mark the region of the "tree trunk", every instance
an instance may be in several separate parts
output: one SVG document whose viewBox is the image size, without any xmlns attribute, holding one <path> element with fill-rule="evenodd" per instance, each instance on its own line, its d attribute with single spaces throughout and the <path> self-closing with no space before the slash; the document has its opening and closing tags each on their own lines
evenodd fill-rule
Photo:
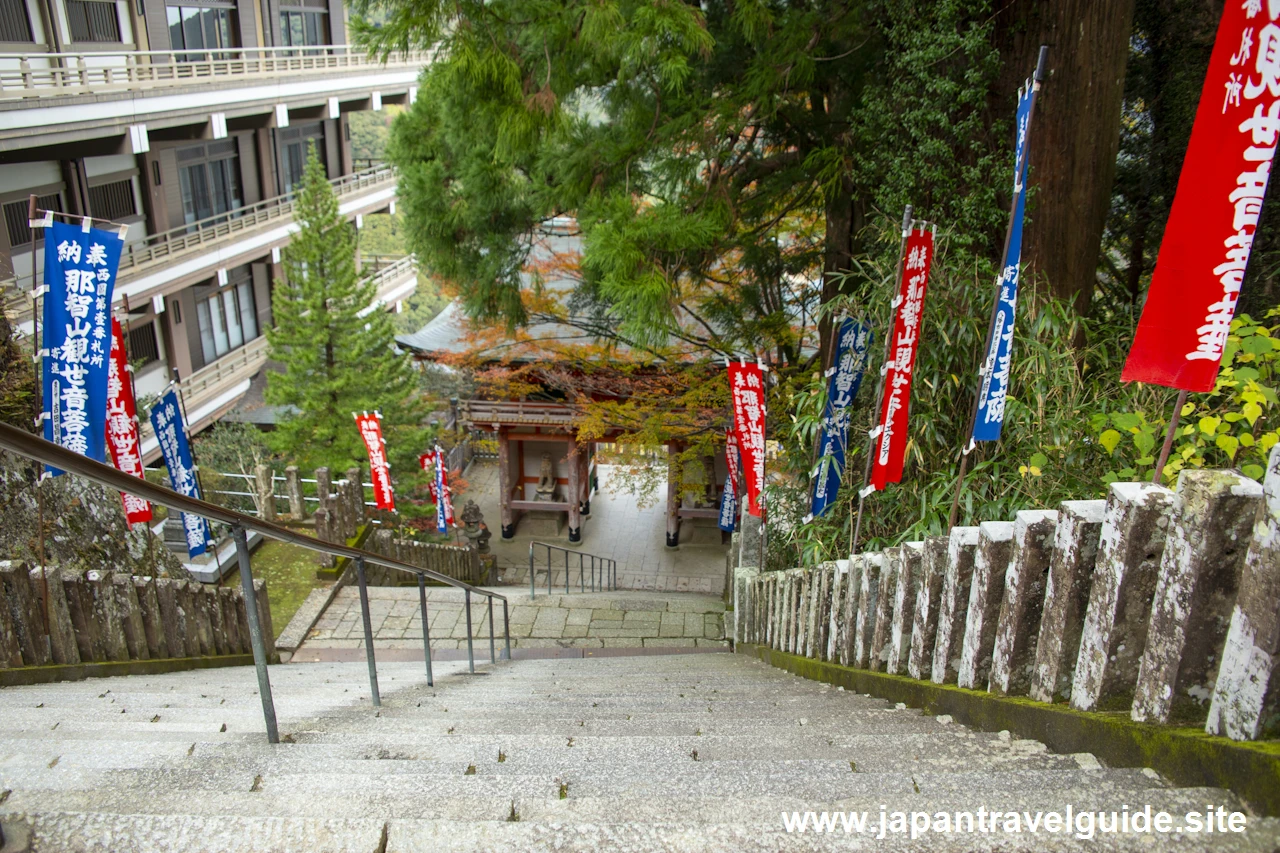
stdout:
<svg viewBox="0 0 1280 853">
<path fill-rule="evenodd" d="M 1047 280 L 1050 294 L 1071 301 L 1080 315 L 1087 314 L 1094 289 L 1101 238 L 1110 204 L 1119 142 L 1119 125 L 1135 0 L 1014 0 L 997 15 L 997 37 L 1003 64 L 991 109 L 1012 119 L 1017 89 L 1033 73 L 1040 44 L 1048 45 L 1047 76 L 1037 101 L 1031 134 L 1028 216 L 1022 256 L 1030 275 Z"/>
</svg>

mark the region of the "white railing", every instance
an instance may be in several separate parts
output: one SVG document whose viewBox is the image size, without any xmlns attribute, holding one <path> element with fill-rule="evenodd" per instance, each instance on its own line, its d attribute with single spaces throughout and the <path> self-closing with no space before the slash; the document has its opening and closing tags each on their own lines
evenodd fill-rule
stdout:
<svg viewBox="0 0 1280 853">
<path fill-rule="evenodd" d="M 269 345 L 266 336 L 262 335 L 191 374 L 182 384 L 184 395 L 189 406 L 215 394 L 224 385 L 250 377 L 260 369 L 267 359 Z"/>
<path fill-rule="evenodd" d="M 283 75 L 308 75 L 333 71 L 374 71 L 390 68 L 416 68 L 429 63 L 432 54 L 424 50 L 389 57 L 385 62 L 349 45 L 328 46 L 243 48 L 209 51 L 133 51 L 0 54 L 0 100 L 139 90 L 163 87 L 186 86 L 237 79 L 275 79 Z"/>
<path fill-rule="evenodd" d="M 293 196 L 291 194 L 266 200 L 147 237 L 127 245 L 122 253 L 119 269 L 122 279 L 133 269 L 161 259 L 171 259 L 189 253 L 232 235 L 253 229 L 264 224 L 292 219 L 293 213 Z M 363 193 L 369 190 L 395 184 L 396 176 L 391 167 L 380 165 L 329 181 L 339 199 Z"/>
</svg>

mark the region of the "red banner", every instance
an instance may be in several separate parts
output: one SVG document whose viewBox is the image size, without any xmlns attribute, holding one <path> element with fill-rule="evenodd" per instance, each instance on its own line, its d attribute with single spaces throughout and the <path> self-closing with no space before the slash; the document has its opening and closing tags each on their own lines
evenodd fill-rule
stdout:
<svg viewBox="0 0 1280 853">
<path fill-rule="evenodd" d="M 739 493 L 740 487 L 739 483 L 741 474 L 740 467 L 740 452 L 736 435 L 733 430 L 726 430 L 725 436 L 726 440 L 726 460 L 729 480 L 735 489 L 735 494 Z"/>
<path fill-rule="evenodd" d="M 1183 167 L 1149 291 L 1122 378 L 1203 393 L 1213 389 L 1262 208 L 1280 126 L 1280 29 L 1275 22 L 1280 6 L 1275 0 L 1231 0 L 1224 8 Z"/>
<path fill-rule="evenodd" d="M 729 364 L 728 373 L 735 427 L 734 431 L 738 440 L 748 500 L 747 512 L 760 518 L 762 513 L 759 499 L 765 476 L 765 393 L 762 368 L 757 364 Z"/>
<path fill-rule="evenodd" d="M 373 485 L 376 507 L 381 510 L 395 511 L 394 495 L 389 472 L 389 464 L 386 459 L 385 442 L 381 432 L 379 412 L 366 413 L 354 416 L 359 430 L 366 447 L 370 463 L 371 481 Z"/>
<path fill-rule="evenodd" d="M 144 467 L 141 456 L 133 388 L 130 377 L 131 367 L 127 361 L 121 324 L 113 317 L 107 387 L 106 441 L 114 466 L 122 472 L 140 479 L 144 479 Z M 128 525 L 152 521 L 152 506 L 146 500 L 121 492 L 123 505 Z"/>
<path fill-rule="evenodd" d="M 905 260 L 898 294 L 894 301 L 896 308 L 892 342 L 883 382 L 881 412 L 872 447 L 873 459 L 871 486 L 876 490 L 883 489 L 887 483 L 901 481 L 908 431 L 908 416 L 913 369 L 919 342 L 918 338 L 933 252 L 933 232 L 928 230 L 911 231 L 904 245 Z"/>
</svg>

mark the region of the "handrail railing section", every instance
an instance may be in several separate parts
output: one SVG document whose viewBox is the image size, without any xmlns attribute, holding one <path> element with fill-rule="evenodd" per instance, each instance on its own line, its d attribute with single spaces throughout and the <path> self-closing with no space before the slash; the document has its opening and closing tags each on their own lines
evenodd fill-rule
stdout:
<svg viewBox="0 0 1280 853">
<path fill-rule="evenodd" d="M 72 51 L 57 53 L 21 52 L 0 53 L 0 100 L 7 100 L 131 90 L 218 82 L 230 78 L 276 78 L 288 74 L 311 74 L 342 70 L 378 70 L 388 67 L 411 68 L 428 64 L 432 59 L 431 51 L 412 51 L 386 59 L 372 58 L 360 48 L 346 45 L 302 47 L 263 47 L 166 51 Z"/>
<path fill-rule="evenodd" d="M 578 559 L 579 588 L 584 594 L 588 588 L 587 574 L 589 571 L 589 584 L 591 592 L 617 589 L 617 565 L 616 560 L 538 541 L 533 541 L 529 547 L 529 565 L 530 599 L 536 599 L 535 568 L 535 548 L 547 548 L 547 595 L 552 593 L 552 576 L 554 569 L 551 563 L 553 551 L 564 553 L 565 593 L 569 595 L 571 574 L 570 557 L 575 554 Z"/>
<path fill-rule="evenodd" d="M 191 513 L 230 526 L 236 547 L 242 588 L 245 596 L 252 647 L 269 743 L 280 742 L 267 666 L 267 652 L 257 609 L 247 538 L 248 531 L 309 549 L 354 561 L 360 596 L 372 705 L 381 706 L 369 608 L 365 567 L 367 562 L 417 575 L 428 686 L 433 686 L 432 667 L 425 588 L 427 578 L 464 590 L 470 673 L 475 672 L 472 630 L 471 597 L 474 592 L 488 599 L 490 662 L 496 664 L 493 603 L 495 599 L 502 601 L 505 639 L 504 660 L 511 657 L 508 601 L 506 597 L 434 571 L 343 544 L 325 542 L 243 513 L 179 494 L 160 486 L 132 476 L 0 421 L 0 448 L 115 490 L 128 493 L 175 511 Z"/>
</svg>

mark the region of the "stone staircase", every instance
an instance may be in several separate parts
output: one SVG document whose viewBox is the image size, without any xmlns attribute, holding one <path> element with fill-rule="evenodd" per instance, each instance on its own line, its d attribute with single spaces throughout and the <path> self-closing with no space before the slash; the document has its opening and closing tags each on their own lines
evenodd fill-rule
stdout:
<svg viewBox="0 0 1280 853">
<path fill-rule="evenodd" d="M 881 808 L 909 812 L 1080 810 L 1167 810 L 1177 818 L 1210 804 L 1243 810 L 1234 797 L 1221 789 L 1173 789 L 1151 770 L 1102 768 L 1092 755 L 1050 755 L 1040 743 L 985 733 L 787 674 L 740 655 L 713 655 L 514 661 L 468 677 L 459 662 L 437 663 L 435 688 L 427 688 L 421 664 L 381 664 L 382 709 L 371 708 L 364 664 L 292 664 L 270 668 L 284 744 L 267 746 L 253 668 L 244 667 L 0 689 L 0 826 L 8 840 L 2 851 L 342 851 L 621 850 L 758 851 L 842 849 L 937 850 L 1274 850 L 1280 842 L 1280 821 L 1249 816 L 1247 832 L 1192 836 L 1096 835 L 1092 841 L 1038 832 L 876 837 Z M 869 813 L 863 834 L 787 833 L 782 813 L 827 810 Z"/>
</svg>

